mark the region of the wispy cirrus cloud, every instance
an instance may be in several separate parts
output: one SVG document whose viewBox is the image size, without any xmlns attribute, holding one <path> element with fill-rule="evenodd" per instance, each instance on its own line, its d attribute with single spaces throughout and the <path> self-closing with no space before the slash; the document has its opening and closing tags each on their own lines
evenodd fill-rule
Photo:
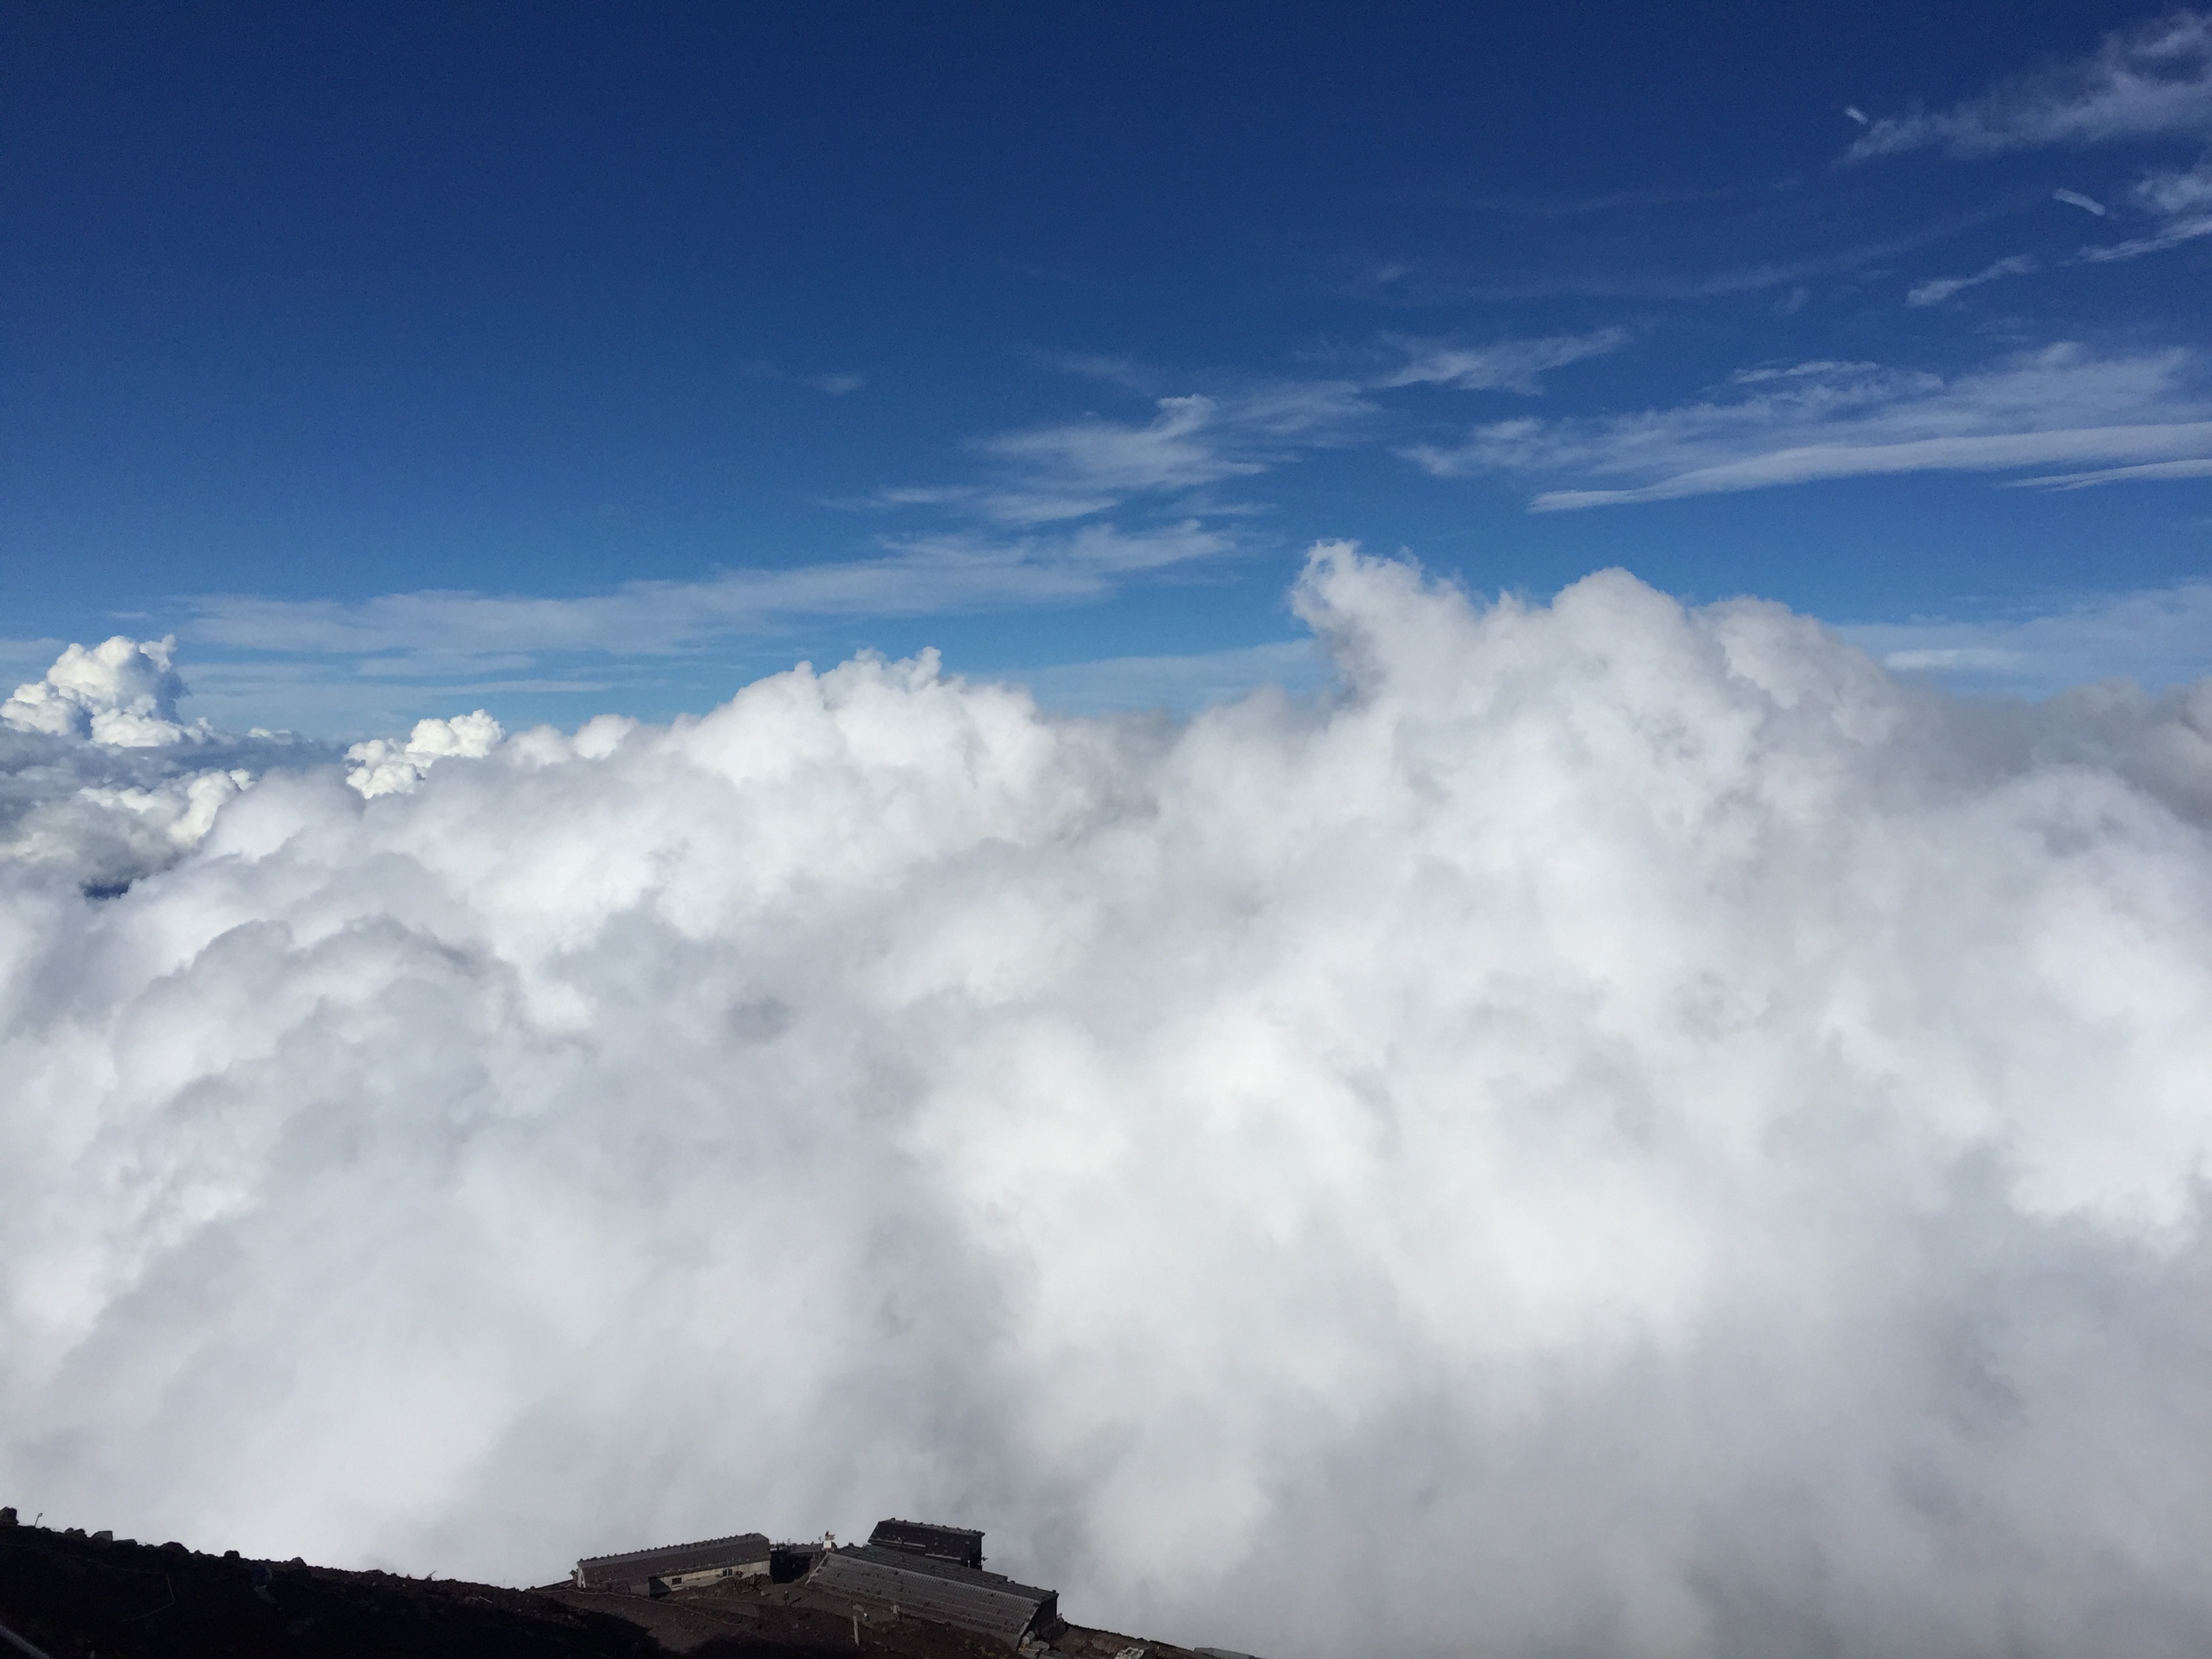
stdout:
<svg viewBox="0 0 2212 1659">
<path fill-rule="evenodd" d="M 2055 262 L 2063 266 L 2124 262 L 2171 249 L 2212 234 L 2212 156 L 2190 169 L 2166 168 L 2147 174 L 2128 192 L 2126 211 L 2156 222 L 2149 231 L 2114 242 L 2081 246 L 2069 257 Z M 1969 276 L 1933 278 L 1915 285 L 1907 292 L 1906 303 L 1917 308 L 1941 304 L 1958 294 L 1999 280 L 2031 274 L 2044 268 L 2044 260 L 2023 252 L 1997 260 Z M 2114 210 L 2083 193 L 2063 188 L 2051 191 L 2052 200 L 2083 210 L 2101 219 L 2112 219 Z"/>
<path fill-rule="evenodd" d="M 1346 380 L 1269 382 L 1218 394 L 1196 392 L 1157 398 L 1152 417 L 1141 422 L 1093 416 L 1005 433 L 979 444 L 981 453 L 1018 468 L 1036 487 L 1125 495 L 1188 489 L 1263 471 L 1303 450 L 1346 442 L 1372 416 L 1375 408 L 1358 385 Z"/>
<path fill-rule="evenodd" d="M 2197 388 L 2198 364 L 2185 349 L 2103 356 L 2077 344 L 2064 343 L 2017 356 L 1981 370 L 1951 377 L 1860 363 L 1823 362 L 1739 374 L 1727 393 L 1697 403 L 1619 416 L 1548 421 L 1527 417 L 1478 427 L 1460 447 L 1418 446 L 1405 453 L 1433 475 L 1448 477 L 1501 471 L 1620 481 L 1608 487 L 1550 488 L 1532 498 L 1534 511 L 1557 511 L 1758 489 L 1825 479 L 1928 471 L 2002 471 L 2083 464 L 2108 468 L 2212 457 L 2212 405 Z"/>
<path fill-rule="evenodd" d="M 1013 463 L 1033 476 L 1102 489 L 1116 499 L 1129 493 L 1188 489 L 1264 471 L 1267 462 L 1253 453 L 1239 421 L 1216 399 L 1200 393 L 1159 398 L 1152 419 L 1140 423 L 1095 417 L 1005 434 L 981 445 L 986 453 Z"/>
<path fill-rule="evenodd" d="M 2034 147 L 2082 144 L 2161 135 L 2212 132 L 2212 20 L 2193 11 L 2178 11 L 2155 21 L 2107 35 L 2089 58 L 2002 82 L 1984 94 L 1943 112 L 1921 112 L 1874 119 L 1844 155 L 1845 163 L 1934 147 L 1956 157 L 1972 158 Z"/>
<path fill-rule="evenodd" d="M 1918 308 L 1938 304 L 1959 293 L 2008 277 L 2029 274 L 2039 268 L 2039 261 L 2031 254 L 2021 254 L 2001 258 L 1969 276 L 1933 279 L 1917 285 L 1908 291 L 1906 303 Z"/>
<path fill-rule="evenodd" d="M 1537 395 L 1545 373 L 1620 349 L 1633 338 L 1629 330 L 1614 325 L 1585 332 L 1480 341 L 1386 335 L 1353 355 L 1360 372 L 1326 377 L 1244 381 L 1157 396 L 1167 376 L 1124 358 L 1066 355 L 1044 360 L 1052 366 L 1123 390 L 1151 394 L 1146 417 L 1091 415 L 995 434 L 970 443 L 989 477 L 978 482 L 887 487 L 852 505 L 872 508 L 927 507 L 997 524 L 1031 526 L 1101 514 L 1149 496 L 1170 498 L 1170 510 L 1201 518 L 1249 515 L 1254 502 L 1217 502 L 1202 494 L 1213 485 L 1258 477 L 1313 451 L 1371 440 L 1385 413 L 1376 395 L 1419 386 Z M 1368 367 L 1376 358 L 1395 362 L 1380 369 Z"/>
<path fill-rule="evenodd" d="M 1384 297 L 1403 306 L 1498 305 L 1559 299 L 1674 302 L 1728 300 L 1826 278 L 1844 277 L 1958 234 L 1996 216 L 1993 210 L 1978 208 L 1950 215 L 1917 229 L 1792 257 L 1768 258 L 1700 270 L 1652 268 L 1634 260 L 1614 260 L 1577 269 L 1532 271 L 1516 278 L 1474 277 L 1459 272 L 1401 264 L 1387 286 L 1370 279 L 1354 287 L 1365 298 Z"/>
<path fill-rule="evenodd" d="M 2124 676 L 2154 686 L 2178 684 L 2202 676 L 2212 660 L 2212 583 L 2185 582 L 2165 588 L 2080 596 L 2004 616 L 1917 617 L 1903 622 L 1844 624 L 1835 630 L 1875 655 L 1893 672 L 1939 676 L 1965 688 L 2040 696 Z"/>
<path fill-rule="evenodd" d="M 384 658 L 380 672 L 404 672 L 405 664 L 522 665 L 544 652 L 641 656 L 676 654 L 720 639 L 763 633 L 796 617 L 927 616 L 1103 598 L 1122 578 L 1231 552 L 1234 538 L 1191 520 L 1136 532 L 1099 523 L 1062 534 L 998 538 L 950 534 L 893 542 L 884 556 L 848 562 L 726 571 L 696 581 L 635 581 L 603 593 L 563 598 L 439 590 L 389 593 L 359 601 L 279 599 L 239 594 L 198 598 L 180 633 L 199 643 L 253 650 Z"/>
<path fill-rule="evenodd" d="M 859 501 L 839 504 L 866 509 L 931 507 L 951 509 L 1000 525 L 1033 526 L 1091 516 L 1113 508 L 1125 498 L 1121 494 L 1045 489 L 994 488 L 979 485 L 885 487 Z"/>
<path fill-rule="evenodd" d="M 2169 249 L 2212 234 L 2212 155 L 2208 155 L 2191 169 L 2165 169 L 2146 175 L 2130 191 L 2130 200 L 2141 210 L 2162 222 L 2151 233 L 2112 244 L 2085 246 L 2076 257 L 2079 262 L 2098 264 L 2125 261 Z"/>
<path fill-rule="evenodd" d="M 1382 389 L 1430 385 L 1463 390 L 1505 390 L 1532 396 L 1542 392 L 1541 374 L 1577 362 L 1619 351 L 1633 337 L 1626 328 L 1613 326 L 1580 334 L 1564 334 L 1528 338 L 1508 338 L 1471 345 L 1438 340 L 1387 336 L 1385 343 L 1407 353 L 1406 364 L 1375 382 Z"/>
<path fill-rule="evenodd" d="M 2007 481 L 2007 488 L 2038 488 L 2059 490 L 2072 490 L 2118 482 L 2148 482 L 2212 477 L 2212 456 L 2176 460 L 2153 462 Z"/>
<path fill-rule="evenodd" d="M 1365 434 L 1379 411 L 1362 382 L 1346 378 L 1245 381 L 1150 398 L 1148 415 L 1136 418 L 1092 414 L 1007 431 L 976 440 L 968 447 L 982 459 L 984 477 L 974 482 L 885 488 L 852 505 L 872 508 L 935 506 L 963 518 L 1028 527 L 1092 516 L 1152 496 L 1177 518 L 1245 514 L 1250 503 L 1217 504 L 1198 494 L 1212 485 L 1260 475 L 1316 449 L 1352 443 Z M 1164 378 L 1122 359 L 1053 359 L 1055 366 L 1129 390 L 1149 390 Z"/>
</svg>

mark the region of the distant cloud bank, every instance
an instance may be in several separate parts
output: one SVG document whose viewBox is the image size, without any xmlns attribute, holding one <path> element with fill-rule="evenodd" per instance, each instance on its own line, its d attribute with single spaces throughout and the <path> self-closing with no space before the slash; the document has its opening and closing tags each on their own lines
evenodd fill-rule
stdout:
<svg viewBox="0 0 2212 1659">
<path fill-rule="evenodd" d="M 1335 665 L 1322 696 L 1253 695 L 1182 723 L 1048 716 L 1019 689 L 959 681 L 928 657 L 774 675 L 703 717 L 515 732 L 464 716 L 351 756 L 264 769 L 120 897 L 82 897 L 80 862 L 0 864 L 0 1487 L 54 1519 L 318 1559 L 539 1583 L 585 1547 L 748 1527 L 845 1529 L 883 1513 L 950 1514 L 989 1529 L 1008 1570 L 1058 1585 L 1078 1616 L 1295 1658 L 1345 1652 L 2172 1655 L 2212 1644 L 2212 1503 L 2194 1450 L 2212 1400 L 2206 1177 L 2212 1153 L 2212 684 L 1977 706 L 1899 678 L 1811 621 L 1756 601 L 1688 610 L 1615 571 L 1539 604 L 1482 605 L 1340 544 L 1316 549 L 1295 602 Z M 5 736 L 50 769 L 182 753 L 9 725 Z M 1877 641 L 1899 665 L 2019 645 L 1988 633 Z M 117 647 L 112 701 L 161 666 Z"/>
</svg>

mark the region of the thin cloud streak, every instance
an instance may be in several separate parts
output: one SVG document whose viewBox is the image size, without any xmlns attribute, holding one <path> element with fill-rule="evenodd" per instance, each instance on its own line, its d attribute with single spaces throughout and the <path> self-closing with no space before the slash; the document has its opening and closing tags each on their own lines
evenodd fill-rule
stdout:
<svg viewBox="0 0 2212 1659">
<path fill-rule="evenodd" d="M 1553 511 L 1767 488 L 1817 479 L 1920 471 L 1987 471 L 2081 464 L 2115 465 L 2187 459 L 2212 453 L 2212 404 L 2197 392 L 2197 361 L 2184 349 L 2106 357 L 2064 343 L 1955 378 L 1828 361 L 1741 373 L 1733 396 L 1624 416 L 1552 421 L 1523 418 L 1480 426 L 1458 447 L 1418 446 L 1405 453 L 1433 476 L 1453 477 L 1500 471 L 1620 478 L 1620 484 L 1547 489 L 1530 503 L 1534 511 Z"/>
<path fill-rule="evenodd" d="M 1933 279 L 1913 287 L 1907 294 L 1906 303 L 1914 307 L 1924 307 L 1940 303 L 1964 291 L 2008 277 L 2030 274 L 2039 268 L 2039 261 L 2031 254 L 2021 254 L 1998 259 L 1975 274 L 1966 277 Z"/>
<path fill-rule="evenodd" d="M 2038 75 L 2017 77 L 1948 111 L 1877 118 L 1843 155 L 1846 164 L 1925 148 L 1940 148 L 1955 158 L 1976 158 L 2033 147 L 2085 144 L 2165 134 L 2212 132 L 2212 24 L 2201 14 L 2182 10 L 2157 21 L 2108 35 L 2091 58 Z"/>
<path fill-rule="evenodd" d="M 2167 250 L 2212 234 L 2212 157 L 2207 157 L 2189 171 L 2165 170 L 2145 177 L 2130 194 L 2142 210 L 2165 219 L 2164 226 L 2153 233 L 2113 244 L 2084 246 L 2076 256 L 2076 263 L 2101 264 L 2125 261 Z"/>
<path fill-rule="evenodd" d="M 1142 424 L 1097 417 L 1024 429 L 987 440 L 979 447 L 984 453 L 1019 467 L 1031 489 L 1130 494 L 1187 489 L 1266 471 L 1298 450 L 1343 442 L 1375 411 L 1359 387 L 1350 380 L 1283 381 L 1220 395 L 1194 393 L 1157 398 L 1153 418 Z"/>
<path fill-rule="evenodd" d="M 674 655 L 717 639 L 766 631 L 783 618 L 800 617 L 908 617 L 1091 600 L 1104 596 L 1121 576 L 1226 554 L 1236 545 L 1231 536 L 1192 522 L 1127 532 L 1109 525 L 1086 526 L 1067 535 L 1002 540 L 951 534 L 902 542 L 889 556 L 842 563 L 731 571 L 702 581 L 635 581 L 610 592 L 573 599 L 434 590 L 387 594 L 361 601 L 272 599 L 245 594 L 197 599 L 185 636 L 208 644 L 265 651 L 469 655 L 561 651 L 629 655 Z"/>
<path fill-rule="evenodd" d="M 2150 463 L 2008 481 L 2004 487 L 2072 490 L 2117 482 L 2142 482 L 2212 477 L 2212 457 Z"/>
<path fill-rule="evenodd" d="M 1407 307 L 1510 303 L 1562 299 L 1693 301 L 1733 298 L 1820 279 L 1845 276 L 1875 264 L 1950 239 L 2000 216 L 1995 209 L 1977 209 L 1905 234 L 1863 242 L 1828 252 L 1729 267 L 1700 276 L 1667 271 L 1603 270 L 1509 282 L 1455 281 L 1442 277 L 1393 283 L 1388 290 L 1362 289 L 1363 296 Z"/>
<path fill-rule="evenodd" d="M 1922 617 L 1904 622 L 1845 624 L 1833 631 L 1873 654 L 1894 672 L 1936 676 L 1963 689 L 2038 697 L 2063 693 L 2077 699 L 2127 699 L 2112 684 L 2124 678 L 2158 689 L 2180 685 L 2212 672 L 2212 583 L 2187 582 L 2164 588 L 2076 597 L 2026 614 L 1982 617 Z"/>
<path fill-rule="evenodd" d="M 1205 518 L 1213 511 L 1196 493 L 1217 483 L 1260 475 L 1313 450 L 1343 446 L 1361 437 L 1380 412 L 1362 385 L 1351 380 L 1281 380 L 1152 398 L 1151 418 L 1137 422 L 1093 415 L 1001 433 L 971 444 L 997 477 L 983 483 L 887 487 L 852 505 L 870 508 L 932 507 L 991 524 L 1029 526 L 1091 516 L 1148 495 L 1183 496 L 1170 508 L 1185 518 Z M 1150 385 L 1158 378 L 1122 359 L 1062 357 L 1054 366 L 1128 388 Z M 1251 508 L 1241 504 L 1227 511 L 1241 515 Z"/>
<path fill-rule="evenodd" d="M 1547 490 L 1531 500 L 1531 511 L 1547 512 L 1751 490 L 1828 479 L 1933 471 L 1999 471 L 2079 459 L 2108 459 L 2212 449 L 2212 422 L 2173 426 L 2095 428 L 1990 436 L 1929 439 L 1887 445 L 1814 445 L 1784 450 L 1684 474 L 1632 490 Z"/>
<path fill-rule="evenodd" d="M 1381 389 L 1431 385 L 1462 390 L 1506 390 L 1533 396 L 1542 393 L 1540 374 L 1572 363 L 1618 351 L 1632 340 L 1628 330 L 1615 325 L 1578 335 L 1556 335 L 1539 338 L 1506 339 L 1469 348 L 1439 340 L 1392 337 L 1389 343 L 1409 354 L 1407 365 L 1376 382 Z"/>
</svg>

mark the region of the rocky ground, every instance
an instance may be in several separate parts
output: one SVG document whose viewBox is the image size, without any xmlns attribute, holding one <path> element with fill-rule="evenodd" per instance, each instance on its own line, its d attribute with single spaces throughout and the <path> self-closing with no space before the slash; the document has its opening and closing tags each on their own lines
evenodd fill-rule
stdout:
<svg viewBox="0 0 2212 1659">
<path fill-rule="evenodd" d="M 31 1659 L 22 1644 L 49 1659 L 647 1659 L 678 1653 L 697 1659 L 758 1659 L 875 1653 L 909 1659 L 1014 1659 L 1006 1647 L 975 1636 L 913 1620 L 864 1622 L 801 1586 L 744 1580 L 654 1599 L 574 1589 L 564 1583 L 530 1590 L 340 1570 L 201 1553 L 174 1541 L 157 1545 L 21 1525 L 0 1527 L 0 1659 Z M 1072 1659 L 1199 1659 L 1188 1650 L 1113 1632 L 1069 1626 L 1054 1638 L 1053 1655 Z"/>
</svg>

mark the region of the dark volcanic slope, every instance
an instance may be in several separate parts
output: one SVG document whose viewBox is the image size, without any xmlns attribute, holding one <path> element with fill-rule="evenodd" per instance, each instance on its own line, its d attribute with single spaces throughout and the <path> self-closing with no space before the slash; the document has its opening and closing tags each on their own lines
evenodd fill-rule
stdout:
<svg viewBox="0 0 2212 1659">
<path fill-rule="evenodd" d="M 977 1636 L 918 1621 L 870 1622 L 803 1586 L 743 1581 L 655 1600 L 555 1587 L 527 1591 L 453 1581 L 434 1581 L 197 1553 L 175 1542 L 157 1546 L 0 1524 L 0 1625 L 52 1659 L 816 1659 L 860 1653 L 904 1659 L 1012 1659 L 1007 1648 Z M 1108 1632 L 1067 1626 L 1054 1639 L 1054 1659 L 1114 1659 L 1134 1646 L 1148 1659 L 1200 1659 L 1188 1650 Z M 0 1639 L 0 1659 L 17 1659 L 17 1650 Z"/>
<path fill-rule="evenodd" d="M 108 1541 L 21 1525 L 0 1528 L 0 1625 L 58 1659 L 258 1659 L 260 1656 L 374 1656 L 379 1659 L 645 1659 L 665 1651 L 651 1635 L 629 1621 L 532 1593 L 468 1583 L 414 1580 L 379 1572 L 353 1572 L 196 1553 L 179 1545 Z M 778 1650 L 755 1640 L 692 1649 L 702 1659 L 719 1653 L 765 1656 Z M 0 1641 L 0 1659 L 15 1659 L 16 1649 Z"/>
</svg>

